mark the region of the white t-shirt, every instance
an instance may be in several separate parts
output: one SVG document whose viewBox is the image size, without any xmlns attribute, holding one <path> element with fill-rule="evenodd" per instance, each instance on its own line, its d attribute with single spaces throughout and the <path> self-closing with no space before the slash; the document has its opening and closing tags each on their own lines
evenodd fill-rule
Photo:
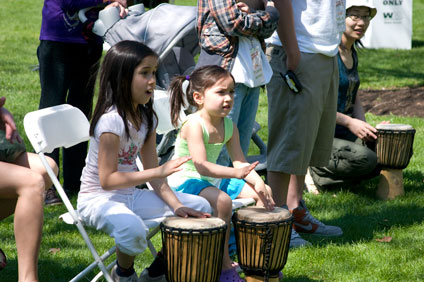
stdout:
<svg viewBox="0 0 424 282">
<path fill-rule="evenodd" d="M 86 164 L 82 172 L 80 194 L 104 191 L 100 185 L 98 167 L 98 156 L 100 136 L 104 133 L 112 133 L 120 137 L 120 143 L 118 155 L 118 171 L 122 171 L 126 172 L 137 171 L 136 158 L 145 141 L 147 133 L 147 122 L 143 122 L 138 132 L 129 121 L 128 123 L 130 138 L 126 138 L 124 123 L 123 119 L 119 115 L 115 107 L 113 107 L 100 117 L 100 118 L 95 127 L 94 135 L 90 139 L 88 154 L 86 160 Z M 128 194 L 132 192 L 135 187 L 128 187 L 130 188 L 115 190 L 118 193 Z"/>
<path fill-rule="evenodd" d="M 345 0 L 292 0 L 296 35 L 300 51 L 307 53 L 320 53 L 329 56 L 336 56 L 342 33 L 345 29 Z M 276 32 L 272 33 L 274 34 L 265 42 L 280 46 L 282 44 Z"/>
<path fill-rule="evenodd" d="M 236 83 L 241 83 L 251 88 L 259 87 L 270 82 L 273 73 L 272 69 L 261 47 L 259 40 L 255 37 L 239 37 L 239 46 L 237 55 L 234 62 L 234 65 L 231 72 L 234 78 Z"/>
</svg>

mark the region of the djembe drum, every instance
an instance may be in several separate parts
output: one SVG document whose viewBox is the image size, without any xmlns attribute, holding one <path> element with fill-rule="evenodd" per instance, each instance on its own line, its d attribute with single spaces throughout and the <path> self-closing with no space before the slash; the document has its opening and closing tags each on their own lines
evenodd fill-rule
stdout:
<svg viewBox="0 0 424 282">
<path fill-rule="evenodd" d="M 222 270 L 222 262 L 225 240 L 225 235 L 227 227 L 226 223 L 222 220 L 216 217 L 206 218 L 193 218 L 167 217 L 161 224 L 163 252 L 167 269 L 167 281 L 178 282 L 201 282 L 218 281 Z"/>
<path fill-rule="evenodd" d="M 408 164 L 413 153 L 413 142 L 415 133 L 415 129 L 411 125 L 397 124 L 380 124 L 376 126 L 377 132 L 377 144 L 376 148 L 377 158 L 377 162 L 381 165 L 382 169 L 380 175 L 380 179 L 377 191 L 377 196 L 382 199 L 392 199 L 399 195 L 404 195 L 403 174 L 402 170 L 407 167 Z"/>
<path fill-rule="evenodd" d="M 292 217 L 290 212 L 286 209 L 276 207 L 273 211 L 269 211 L 264 208 L 258 207 L 247 207 L 239 210 L 234 214 L 232 219 L 236 238 L 237 252 L 239 263 L 246 276 L 246 282 L 261 281 L 278 281 L 278 274 L 283 268 L 286 263 L 289 249 L 292 223 Z"/>
</svg>

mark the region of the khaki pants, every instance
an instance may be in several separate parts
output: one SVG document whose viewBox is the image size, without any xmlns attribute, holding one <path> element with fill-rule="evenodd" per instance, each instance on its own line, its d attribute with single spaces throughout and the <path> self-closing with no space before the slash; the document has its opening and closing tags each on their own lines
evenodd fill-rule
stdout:
<svg viewBox="0 0 424 282">
<path fill-rule="evenodd" d="M 322 188 L 344 184 L 351 184 L 358 183 L 362 180 L 374 177 L 378 175 L 380 171 L 377 161 L 376 153 L 363 144 L 359 138 L 355 143 L 347 140 L 335 138 L 333 144 L 331 158 L 327 166 L 323 167 L 310 167 L 310 172 L 315 184 L 319 187 Z"/>
<path fill-rule="evenodd" d="M 285 83 L 281 75 L 286 73 L 286 54 L 282 47 L 271 45 L 266 52 L 273 71 L 272 79 L 267 86 L 268 106 L 268 138 L 267 167 L 268 171 L 280 172 L 305 176 L 308 166 L 323 166 L 327 165 L 331 152 L 332 142 L 334 136 L 336 115 L 338 83 L 338 66 L 336 57 L 329 57 L 321 54 L 301 53 L 301 60 L 295 72 L 303 87 L 302 91 L 298 94 L 291 92 Z"/>
</svg>

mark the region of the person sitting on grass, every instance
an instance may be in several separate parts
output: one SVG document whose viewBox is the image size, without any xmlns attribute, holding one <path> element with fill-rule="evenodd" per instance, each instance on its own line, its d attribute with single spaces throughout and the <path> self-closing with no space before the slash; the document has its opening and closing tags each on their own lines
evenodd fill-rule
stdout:
<svg viewBox="0 0 424 282">
<path fill-rule="evenodd" d="M 379 175 L 380 167 L 377 163 L 377 158 L 375 150 L 375 146 L 377 137 L 377 130 L 366 121 L 363 107 L 357 93 L 360 83 L 358 72 L 358 65 L 357 46 L 361 44 L 360 40 L 365 34 L 372 18 L 376 15 L 377 11 L 375 7 L 367 0 L 348 0 L 346 3 L 346 29 L 343 34 L 338 49 L 339 84 L 338 93 L 337 111 L 335 136 L 333 142 L 331 158 L 327 166 L 323 167 L 310 167 L 309 170 L 313 180 L 313 184 L 319 189 L 357 183 L 362 180 L 371 178 Z M 385 121 L 381 123 L 389 123 Z M 307 185 L 311 185 L 310 181 Z"/>
</svg>

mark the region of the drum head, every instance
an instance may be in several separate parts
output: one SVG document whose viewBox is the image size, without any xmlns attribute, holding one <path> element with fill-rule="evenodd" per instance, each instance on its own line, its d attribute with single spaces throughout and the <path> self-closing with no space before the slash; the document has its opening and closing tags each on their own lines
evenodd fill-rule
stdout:
<svg viewBox="0 0 424 282">
<path fill-rule="evenodd" d="M 192 218 L 172 217 L 168 217 L 161 223 L 167 227 L 190 230 L 203 230 L 205 229 L 221 227 L 225 225 L 225 222 L 221 219 L 216 217 L 204 218 Z"/>
<path fill-rule="evenodd" d="M 378 124 L 376 127 L 376 129 L 383 130 L 387 130 L 402 131 L 406 131 L 415 129 L 410 125 L 402 124 Z"/>
<path fill-rule="evenodd" d="M 257 223 L 268 222 L 284 221 L 291 218 L 291 213 L 286 209 L 278 207 L 275 207 L 274 210 L 270 211 L 262 207 L 251 206 L 253 207 L 246 207 L 241 209 L 237 211 L 237 215 L 238 219 L 248 222 L 253 222 Z"/>
</svg>

